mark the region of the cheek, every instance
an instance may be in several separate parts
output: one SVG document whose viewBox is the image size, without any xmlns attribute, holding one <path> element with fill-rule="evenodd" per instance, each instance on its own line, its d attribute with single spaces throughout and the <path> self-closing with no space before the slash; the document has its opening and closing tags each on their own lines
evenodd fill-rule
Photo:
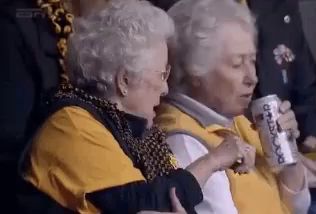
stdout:
<svg viewBox="0 0 316 214">
<path fill-rule="evenodd" d="M 215 84 L 214 85 L 213 89 L 217 95 L 223 98 L 228 101 L 229 100 L 234 97 L 237 88 L 235 83 L 234 80 L 229 77 L 222 77 L 217 79 Z"/>
<path fill-rule="evenodd" d="M 162 95 L 162 89 L 163 85 L 162 84 L 154 83 L 150 83 L 152 84 L 148 84 L 146 88 L 145 88 L 143 92 L 144 92 L 144 96 L 149 99 L 153 101 L 154 102 L 158 102 L 156 101 L 159 100 L 161 95 Z M 154 103 L 156 104 L 158 103 Z"/>
<path fill-rule="evenodd" d="M 227 111 L 231 111 L 238 106 L 239 106 L 239 92 L 240 90 L 239 79 L 238 77 L 234 78 L 235 77 L 231 75 L 229 76 L 220 76 L 222 77 L 217 79 L 216 87 L 213 87 L 213 91 L 214 91 L 217 97 L 217 100 L 221 103 L 221 107 L 222 109 L 226 109 Z"/>
<path fill-rule="evenodd" d="M 142 110 L 148 112 L 150 112 L 151 113 L 153 108 L 158 104 L 160 98 L 160 94 L 158 89 L 157 91 L 156 88 L 148 85 L 142 89 L 141 90 L 141 86 L 139 90 L 139 95 L 137 100 L 136 103 L 139 103 L 140 108 L 144 109 Z"/>
</svg>

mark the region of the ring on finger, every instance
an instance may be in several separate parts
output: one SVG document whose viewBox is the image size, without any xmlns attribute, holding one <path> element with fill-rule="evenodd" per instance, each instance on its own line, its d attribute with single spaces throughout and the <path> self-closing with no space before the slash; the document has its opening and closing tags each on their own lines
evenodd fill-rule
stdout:
<svg viewBox="0 0 316 214">
<path fill-rule="evenodd" d="M 237 162 L 238 164 L 242 164 L 244 160 L 244 157 L 242 153 L 239 153 L 237 157 L 236 163 Z"/>
<path fill-rule="evenodd" d="M 251 149 L 251 147 L 250 146 L 246 146 L 244 149 L 244 152 L 248 153 Z"/>
</svg>

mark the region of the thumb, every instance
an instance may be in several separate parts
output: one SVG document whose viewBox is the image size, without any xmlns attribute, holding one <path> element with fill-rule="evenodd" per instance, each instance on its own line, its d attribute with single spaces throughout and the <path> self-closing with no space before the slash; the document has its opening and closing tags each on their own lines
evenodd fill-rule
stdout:
<svg viewBox="0 0 316 214">
<path fill-rule="evenodd" d="M 185 210 L 182 206 L 181 203 L 178 198 L 176 194 L 176 190 L 173 186 L 173 189 L 172 187 L 170 191 L 170 195 L 172 206 L 172 211 L 175 212 L 185 212 Z"/>
</svg>

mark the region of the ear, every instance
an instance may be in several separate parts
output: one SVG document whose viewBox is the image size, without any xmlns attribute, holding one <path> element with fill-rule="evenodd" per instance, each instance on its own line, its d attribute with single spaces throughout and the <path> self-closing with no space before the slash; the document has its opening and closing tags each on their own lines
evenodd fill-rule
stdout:
<svg viewBox="0 0 316 214">
<path fill-rule="evenodd" d="M 128 92 L 129 84 L 130 84 L 128 72 L 124 69 L 122 69 L 118 71 L 116 76 L 115 81 L 117 88 L 117 92 L 122 96 L 126 96 Z"/>
</svg>

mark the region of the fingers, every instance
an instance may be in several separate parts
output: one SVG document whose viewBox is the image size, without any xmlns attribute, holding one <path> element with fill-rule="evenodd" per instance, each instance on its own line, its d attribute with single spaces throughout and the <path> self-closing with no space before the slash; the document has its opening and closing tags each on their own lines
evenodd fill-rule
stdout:
<svg viewBox="0 0 316 214">
<path fill-rule="evenodd" d="M 236 140 L 236 144 L 238 149 L 237 157 L 237 161 L 236 162 L 241 165 L 242 163 L 243 165 L 245 154 L 245 153 L 247 149 L 248 148 L 244 147 L 244 145 L 243 141 L 239 138 Z"/>
<path fill-rule="evenodd" d="M 235 172 L 241 174 L 249 173 L 251 171 L 255 164 L 255 155 L 256 151 L 255 148 L 248 144 L 241 141 L 239 144 L 240 149 L 241 153 L 243 156 L 243 162 L 238 166 L 234 169 Z"/>
<path fill-rule="evenodd" d="M 235 173 L 240 174 L 248 174 L 250 170 L 248 166 L 244 165 L 242 165 L 237 167 L 234 169 L 234 171 Z"/>
<path fill-rule="evenodd" d="M 291 132 L 292 137 L 296 139 L 300 137 L 300 131 L 297 129 L 293 130 Z"/>
<path fill-rule="evenodd" d="M 234 135 L 227 135 L 220 144 L 220 145 L 211 151 L 211 155 L 213 158 L 213 165 L 215 160 L 217 163 L 216 171 L 221 170 L 223 170 L 234 167 L 233 166 L 238 159 L 239 163 L 243 162 L 242 161 L 242 157 L 243 157 L 237 145 L 238 138 Z"/>
<path fill-rule="evenodd" d="M 280 116 L 277 121 L 279 125 L 280 125 L 283 130 L 286 130 L 290 127 L 287 127 L 287 125 L 291 125 L 291 123 L 293 123 L 297 125 L 297 123 L 295 115 L 293 111 L 289 111 L 284 114 L 280 115 Z"/>
<path fill-rule="evenodd" d="M 290 110 L 291 108 L 291 103 L 289 101 L 285 101 L 283 102 L 282 102 L 279 108 L 280 113 L 283 114 Z"/>
<path fill-rule="evenodd" d="M 232 135 L 225 139 L 225 143 L 228 144 L 227 147 L 230 147 L 230 155 L 232 155 L 234 163 L 235 161 L 239 164 L 241 164 L 243 161 L 243 154 L 241 150 L 241 146 L 238 145 L 241 143 L 241 139 L 238 136 Z"/>
<path fill-rule="evenodd" d="M 250 148 L 243 153 L 245 153 L 244 156 L 244 163 L 247 167 L 248 171 L 252 170 L 253 169 L 255 165 L 256 149 L 253 147 L 249 145 L 246 145 Z"/>
<path fill-rule="evenodd" d="M 304 166 L 310 171 L 314 174 L 316 174 L 316 161 L 311 160 L 299 153 L 299 157 Z"/>
<path fill-rule="evenodd" d="M 176 213 L 181 212 L 179 213 L 184 212 L 185 212 L 185 210 L 182 206 L 181 203 L 178 198 L 176 194 L 176 190 L 175 188 L 171 188 L 170 192 L 170 196 L 172 205 L 172 211 L 174 212 L 178 212 Z"/>
<path fill-rule="evenodd" d="M 286 131 L 290 131 L 292 137 L 297 138 L 299 137 L 300 133 L 298 129 L 298 125 L 294 112 L 290 109 L 291 105 L 288 101 L 286 101 L 281 104 L 280 109 L 281 114 L 277 121 L 278 124 L 281 129 L 282 130 Z"/>
<path fill-rule="evenodd" d="M 238 135 L 237 137 L 233 132 L 225 130 L 218 130 L 220 131 L 216 131 L 216 134 L 224 139 L 224 142 L 235 141 L 238 139 Z"/>
<path fill-rule="evenodd" d="M 316 148 L 316 138 L 312 136 L 308 136 L 310 137 L 307 137 L 303 143 L 303 145 L 312 150 L 315 150 Z"/>
</svg>

